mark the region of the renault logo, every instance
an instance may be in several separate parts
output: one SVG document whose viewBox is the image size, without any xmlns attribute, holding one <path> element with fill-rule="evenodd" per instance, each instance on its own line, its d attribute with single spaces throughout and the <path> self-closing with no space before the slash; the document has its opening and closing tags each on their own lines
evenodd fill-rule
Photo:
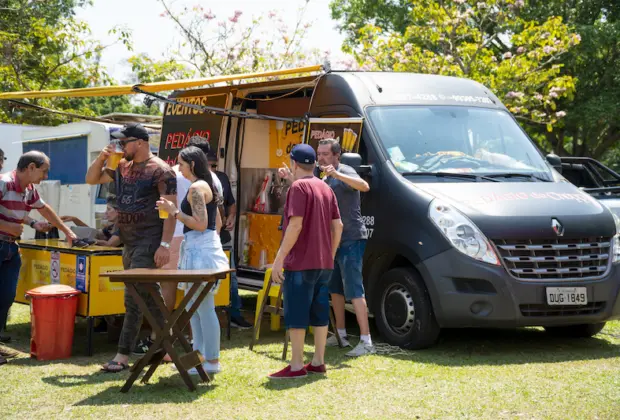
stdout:
<svg viewBox="0 0 620 420">
<path fill-rule="evenodd" d="M 551 224 L 551 226 L 556 235 L 560 237 L 564 235 L 564 228 L 563 226 L 557 219 L 553 218 Z"/>
</svg>

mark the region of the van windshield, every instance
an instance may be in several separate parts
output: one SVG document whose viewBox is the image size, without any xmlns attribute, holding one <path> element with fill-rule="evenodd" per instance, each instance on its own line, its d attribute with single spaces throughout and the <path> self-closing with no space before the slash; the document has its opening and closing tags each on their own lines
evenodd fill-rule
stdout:
<svg viewBox="0 0 620 420">
<path fill-rule="evenodd" d="M 374 106 L 367 109 L 368 119 L 387 151 L 393 164 L 402 174 L 447 173 L 464 174 L 468 173 L 501 177 L 501 175 L 519 176 L 520 174 L 545 181 L 553 181 L 550 169 L 538 151 L 509 114 L 505 111 L 470 107 L 436 106 Z"/>
</svg>

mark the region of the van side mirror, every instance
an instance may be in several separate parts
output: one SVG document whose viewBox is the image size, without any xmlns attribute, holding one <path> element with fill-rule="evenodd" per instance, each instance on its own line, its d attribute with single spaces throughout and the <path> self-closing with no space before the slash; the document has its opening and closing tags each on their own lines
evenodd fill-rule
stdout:
<svg viewBox="0 0 620 420">
<path fill-rule="evenodd" d="M 360 155 L 356 153 L 343 153 L 340 158 L 340 162 L 351 167 L 361 176 L 367 175 L 371 175 L 372 169 L 371 165 L 362 165 L 362 159 Z"/>
<path fill-rule="evenodd" d="M 546 159 L 549 164 L 560 173 L 562 173 L 562 161 L 560 157 L 558 155 L 551 153 L 546 156 Z"/>
</svg>

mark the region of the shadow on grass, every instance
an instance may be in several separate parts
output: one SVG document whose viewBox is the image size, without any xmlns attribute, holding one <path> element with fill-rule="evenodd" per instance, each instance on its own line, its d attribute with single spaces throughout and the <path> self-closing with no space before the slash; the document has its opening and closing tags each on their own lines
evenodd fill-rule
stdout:
<svg viewBox="0 0 620 420">
<path fill-rule="evenodd" d="M 305 377 L 293 379 L 279 380 L 275 379 L 273 380 L 269 380 L 261 385 L 268 390 L 278 391 L 282 391 L 290 389 L 299 388 L 321 380 L 325 380 L 328 378 L 324 375 L 318 374 L 309 374 Z"/>
<path fill-rule="evenodd" d="M 416 362 L 449 366 L 498 365 L 537 363 L 553 363 L 605 359 L 618 357 L 619 346 L 597 337 L 587 338 L 564 338 L 554 337 L 538 329 L 524 328 L 503 330 L 491 329 L 471 329 L 449 330 L 443 331 L 439 341 L 435 346 L 425 350 L 411 351 L 404 350 L 395 354 L 386 356 L 401 360 L 407 360 Z"/>
<path fill-rule="evenodd" d="M 151 404 L 190 403 L 198 399 L 203 395 L 218 386 L 216 380 L 208 384 L 202 383 L 197 383 L 196 378 L 192 379 L 196 385 L 196 391 L 190 391 L 186 386 L 178 374 L 170 377 L 160 378 L 158 382 L 146 384 L 141 384 L 138 379 L 127 393 L 120 393 L 121 385 L 110 387 L 99 393 L 84 399 L 74 404 L 74 406 L 104 406 L 109 405 L 128 404 L 140 405 Z M 101 383 L 107 381 L 104 374 L 104 378 L 99 378 L 95 375 L 86 376 L 91 380 L 96 381 L 91 383 Z M 56 379 L 49 378 L 51 381 Z M 125 375 L 122 379 L 126 379 Z"/>
</svg>

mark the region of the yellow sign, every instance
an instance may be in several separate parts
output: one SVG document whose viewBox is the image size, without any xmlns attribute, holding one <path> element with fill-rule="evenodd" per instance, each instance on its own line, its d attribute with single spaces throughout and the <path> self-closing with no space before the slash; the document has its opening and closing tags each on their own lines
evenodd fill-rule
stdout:
<svg viewBox="0 0 620 420">
<path fill-rule="evenodd" d="M 108 277 L 99 277 L 99 292 L 105 292 L 124 291 L 124 283 L 111 283 Z M 108 273 L 116 272 L 125 270 L 122 265 L 120 266 L 104 266 L 100 267 L 98 275 L 101 276 Z"/>
<path fill-rule="evenodd" d="M 305 122 L 277 121 L 270 121 L 269 153 L 269 168 L 279 168 L 285 165 L 290 165 L 290 153 L 293 146 L 303 142 L 305 125 Z"/>
<path fill-rule="evenodd" d="M 48 260 L 34 259 L 31 261 L 30 282 L 33 285 L 46 285 L 51 283 L 50 276 L 50 269 L 51 263 L 49 257 L 49 252 L 48 254 Z"/>
<path fill-rule="evenodd" d="M 359 149 L 360 137 L 362 132 L 363 118 L 311 118 L 309 121 L 309 127 L 307 131 L 306 142 L 316 149 L 320 141 L 326 139 L 334 139 L 339 142 L 343 153 L 351 152 L 358 153 Z"/>
<path fill-rule="evenodd" d="M 67 286 L 76 287 L 76 255 L 60 253 L 60 284 L 69 285 Z"/>
<path fill-rule="evenodd" d="M 90 316 L 121 314 L 125 313 L 124 300 L 124 283 L 111 283 L 108 277 L 102 277 L 107 273 L 119 271 L 123 270 L 122 258 L 119 254 L 118 256 L 98 256 L 90 257 L 89 268 L 89 297 L 90 301 L 89 312 Z"/>
</svg>

